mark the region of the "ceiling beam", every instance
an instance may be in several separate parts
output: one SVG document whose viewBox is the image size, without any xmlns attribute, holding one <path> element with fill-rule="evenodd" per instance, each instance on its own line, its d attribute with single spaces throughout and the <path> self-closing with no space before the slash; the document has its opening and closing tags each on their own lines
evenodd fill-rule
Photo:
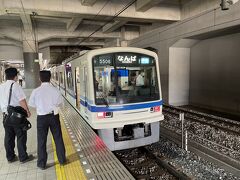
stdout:
<svg viewBox="0 0 240 180">
<path fill-rule="evenodd" d="M 3 46 L 13 46 L 22 47 L 22 42 L 9 39 L 3 38 L 2 40 L 0 37 L 0 45 Z"/>
<path fill-rule="evenodd" d="M 21 13 L 20 16 L 23 26 L 25 32 L 32 33 L 32 31 L 33 31 L 31 18 L 29 14 Z"/>
<path fill-rule="evenodd" d="M 83 18 L 72 18 L 67 24 L 67 31 L 70 32 L 74 32 L 80 23 L 82 22 Z"/>
<path fill-rule="evenodd" d="M 98 15 L 99 9 L 105 5 L 105 1 L 98 1 L 95 6 L 89 7 L 84 6 L 77 0 L 61 0 L 62 3 L 55 3 L 48 5 L 50 0 L 43 0 L 39 1 L 33 0 L 22 0 L 24 4 L 28 5 L 24 7 L 25 9 L 25 13 L 30 14 L 34 12 L 39 16 L 44 16 L 64 18 L 80 17 L 84 17 L 86 19 L 90 19 L 94 17 L 98 20 L 102 20 L 104 18 L 111 17 L 122 9 L 122 3 L 118 1 L 112 3 L 108 3 L 100 14 Z M 180 20 L 180 15 L 181 15 L 179 6 L 156 6 L 151 9 L 151 11 L 146 11 L 144 14 L 140 12 L 136 12 L 136 6 L 130 6 L 127 10 L 120 14 L 115 20 L 125 19 L 128 21 L 138 20 L 139 21 L 159 21 L 163 20 L 176 21 Z M 22 7 L 18 0 L 14 0 L 8 1 L 4 0 L 4 8 L 9 14 L 11 13 L 16 14 L 23 13 Z M 153 4 L 151 3 L 158 0 L 138 0 L 137 4 L 138 9 L 142 9 L 144 4 Z M 143 5 L 139 6 L 139 1 L 142 1 Z M 98 16 L 96 18 L 96 13 Z"/>
<path fill-rule="evenodd" d="M 137 0 L 136 5 L 136 11 L 144 12 L 148 10 L 158 4 L 162 1 L 164 0 Z"/>
<path fill-rule="evenodd" d="M 98 0 L 81 0 L 82 5 L 87 6 L 93 6 L 96 2 Z"/>
<path fill-rule="evenodd" d="M 90 29 L 83 30 L 79 31 L 69 32 L 65 30 L 67 29 L 56 29 L 50 28 L 48 29 L 39 27 L 38 30 L 38 42 L 41 42 L 46 41 L 50 39 L 62 38 L 66 39 L 65 38 L 69 39 L 74 38 L 88 38 L 89 36 L 93 31 Z M 101 38 L 105 39 L 114 38 L 118 38 L 120 37 L 120 33 L 118 32 L 114 32 L 105 34 L 101 32 L 96 32 L 90 37 L 95 38 Z"/>
<path fill-rule="evenodd" d="M 40 39 L 39 40 L 38 42 L 42 42 L 47 41 L 53 39 L 61 39 L 65 38 L 63 39 L 80 38 L 88 38 L 88 34 L 80 35 L 73 35 L 75 34 L 69 35 L 61 35 L 55 34 L 57 35 L 47 36 Z M 121 36 L 117 35 L 119 36 L 104 36 L 100 34 L 96 34 L 95 36 L 95 34 L 90 37 L 95 38 L 110 39 L 120 38 L 119 37 Z"/>
<path fill-rule="evenodd" d="M 53 17 L 49 16 L 51 17 L 45 16 L 35 16 L 34 18 L 38 20 L 50 20 L 60 22 L 67 23 L 73 18 L 69 17 L 64 17 L 66 18 L 62 17 L 61 18 L 57 17 Z"/>
<path fill-rule="evenodd" d="M 40 49 L 51 46 L 103 46 L 106 44 L 103 42 L 84 42 L 79 45 L 79 43 L 75 42 L 76 43 L 72 42 L 68 42 L 56 41 L 48 41 L 50 42 L 45 42 L 39 43 L 39 49 Z"/>
<path fill-rule="evenodd" d="M 112 32 L 116 30 L 125 24 L 126 24 L 127 21 L 115 21 L 115 22 L 110 24 L 110 23 L 105 25 L 102 29 L 103 33 L 107 33 Z"/>
<path fill-rule="evenodd" d="M 17 38 L 13 36 L 14 35 L 10 33 L 8 34 L 4 33 L 0 33 L 0 37 L 4 39 L 11 40 L 17 42 L 22 42 L 22 39 L 21 38 Z"/>
<path fill-rule="evenodd" d="M 4 4 L 3 0 L 0 0 L 0 16 L 6 14 L 6 12 L 4 8 Z"/>
<path fill-rule="evenodd" d="M 82 24 L 87 25 L 96 25 L 101 26 L 107 23 L 105 22 L 107 21 L 103 21 L 89 20 L 83 20 Z"/>
</svg>

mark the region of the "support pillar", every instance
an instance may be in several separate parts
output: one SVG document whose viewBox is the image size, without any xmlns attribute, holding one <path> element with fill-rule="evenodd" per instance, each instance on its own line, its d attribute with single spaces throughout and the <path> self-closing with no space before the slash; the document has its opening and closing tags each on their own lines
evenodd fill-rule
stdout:
<svg viewBox="0 0 240 180">
<path fill-rule="evenodd" d="M 25 86 L 28 89 L 30 89 L 38 87 L 40 84 L 39 75 L 40 67 L 38 57 L 37 49 L 35 45 L 35 42 L 29 38 L 25 38 L 25 40 L 23 40 L 23 50 L 24 68 Z M 28 35 L 27 37 L 29 37 Z"/>
<path fill-rule="evenodd" d="M 31 16 L 29 15 L 24 14 L 20 14 L 20 16 L 23 25 L 22 30 L 23 49 L 24 67 L 25 87 L 29 89 L 35 88 L 39 86 L 40 82 L 39 77 L 39 72 L 40 68 L 38 54 L 38 43 L 36 42 L 36 38 L 34 32 L 33 26 L 32 25 Z"/>
<path fill-rule="evenodd" d="M 23 53 L 24 61 L 24 72 L 25 82 L 26 86 L 24 86 L 28 89 L 32 89 L 38 87 L 40 85 L 39 74 L 40 69 L 39 62 L 35 62 L 35 60 L 38 60 L 38 53 L 32 52 L 25 52 Z"/>
</svg>

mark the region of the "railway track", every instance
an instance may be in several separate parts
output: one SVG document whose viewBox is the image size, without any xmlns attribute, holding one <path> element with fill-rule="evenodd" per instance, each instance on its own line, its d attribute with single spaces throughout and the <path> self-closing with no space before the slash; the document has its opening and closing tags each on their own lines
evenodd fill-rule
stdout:
<svg viewBox="0 0 240 180">
<path fill-rule="evenodd" d="M 214 116 L 189 110 L 186 110 L 182 108 L 176 108 L 172 106 L 165 106 L 163 112 L 166 118 L 164 122 L 161 123 L 161 135 L 173 141 L 181 146 L 183 141 L 181 133 L 181 123 L 179 119 L 179 113 L 185 113 L 185 124 L 184 131 L 188 129 L 193 129 L 188 131 L 188 141 L 187 145 L 189 150 L 208 160 L 217 164 L 238 177 L 240 177 L 240 123 L 224 118 Z"/>
<path fill-rule="evenodd" d="M 138 148 L 119 151 L 115 152 L 115 154 L 118 158 L 127 168 L 136 179 L 147 180 L 156 179 L 160 180 L 162 179 L 166 180 L 179 179 L 196 179 L 207 180 L 211 179 L 216 180 L 226 179 L 231 180 L 240 180 L 238 177 L 222 169 L 206 160 L 206 158 L 201 158 L 194 153 L 186 151 L 181 148 L 175 143 L 168 138 L 170 137 L 175 138 L 173 133 L 168 131 L 167 138 L 161 136 L 159 142 L 143 147 Z"/>
<path fill-rule="evenodd" d="M 179 115 L 179 113 L 184 113 L 185 115 L 186 120 L 188 120 L 201 123 L 202 124 L 208 125 L 212 127 L 220 129 L 226 132 L 228 132 L 236 135 L 240 135 L 240 122 L 231 120 L 229 119 L 223 118 L 194 111 L 185 109 L 183 108 L 175 107 L 167 105 L 164 105 L 163 112 L 172 114 L 173 116 L 174 114 L 177 119 Z"/>
<path fill-rule="evenodd" d="M 240 177 L 240 161 L 239 161 L 217 151 L 210 147 L 207 147 L 198 142 L 197 142 L 193 140 L 188 140 L 188 150 L 195 153 L 196 154 L 203 158 L 220 166 L 224 169 L 238 177 Z M 162 127 L 161 130 L 161 135 L 181 146 L 181 134 L 176 133 L 167 128 Z"/>
<path fill-rule="evenodd" d="M 158 180 L 164 179 L 173 180 L 177 179 L 188 180 L 194 179 L 194 178 L 183 173 L 179 167 L 175 167 L 169 164 L 169 163 L 165 157 L 159 157 L 154 154 L 149 148 L 143 147 L 139 147 L 141 148 L 137 148 L 128 150 L 116 151 L 115 154 L 119 159 L 127 168 L 132 174 L 136 179 Z"/>
<path fill-rule="evenodd" d="M 221 136 L 220 140 L 224 141 L 230 136 L 229 142 L 233 140 L 232 138 L 240 138 L 238 132 L 232 132 L 237 130 L 238 123 L 230 120 L 230 124 L 228 119 L 213 116 L 201 113 L 190 112 L 180 108 L 175 109 L 172 107 L 164 108 L 165 121 L 161 121 L 160 132 L 160 141 L 148 146 L 138 148 L 119 151 L 116 151 L 115 154 L 136 179 L 144 179 L 148 180 L 153 179 L 202 179 L 206 180 L 211 179 L 221 179 L 240 180 L 240 153 L 237 144 L 234 144 L 234 148 L 225 146 L 223 144 L 219 144 L 214 138 L 206 139 L 210 136 L 205 132 L 213 133 L 215 138 L 220 138 L 217 136 Z M 198 130 L 196 134 L 193 134 L 194 130 L 187 135 L 189 136 L 188 143 L 188 152 L 182 149 L 181 121 L 178 120 L 180 111 L 185 113 L 185 119 L 186 127 L 193 127 Z M 229 131 L 228 126 L 235 126 Z M 221 134 L 223 131 L 226 136 L 226 137 Z M 202 137 L 200 133 L 206 135 Z M 173 123 L 174 120 L 177 123 Z M 239 142 L 235 139 L 236 142 Z"/>
</svg>

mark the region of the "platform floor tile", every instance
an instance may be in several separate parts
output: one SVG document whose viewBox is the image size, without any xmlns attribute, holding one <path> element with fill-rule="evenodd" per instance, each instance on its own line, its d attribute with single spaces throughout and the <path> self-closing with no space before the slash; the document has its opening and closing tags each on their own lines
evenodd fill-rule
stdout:
<svg viewBox="0 0 240 180">
<path fill-rule="evenodd" d="M 37 144 L 36 123 L 36 112 L 34 109 L 30 108 L 30 110 L 32 114 L 31 118 L 29 118 L 29 120 L 32 124 L 32 128 L 28 131 L 27 148 L 27 152 L 34 155 L 35 157 L 36 158 L 32 161 L 24 164 L 20 164 L 19 161 L 9 164 L 6 158 L 4 144 L 4 129 L 2 123 L 0 125 L 0 180 L 47 180 L 47 179 L 51 180 L 55 180 L 56 178 L 56 174 L 55 167 L 53 166 L 43 171 L 37 168 Z M 48 164 L 53 164 L 54 166 L 55 161 L 54 160 L 54 155 L 52 145 L 51 135 L 49 133 L 47 144 L 48 160 Z M 26 90 L 25 88 L 25 92 L 28 99 L 32 90 Z M 2 122 L 2 114 L 0 114 L 0 122 Z M 15 152 L 18 156 L 17 148 L 15 146 Z"/>
<path fill-rule="evenodd" d="M 129 172 L 122 164 L 106 146 L 103 141 L 99 138 L 91 128 L 73 108 L 66 100 L 65 105 L 61 113 L 62 119 L 74 145 L 76 151 L 77 151 L 80 158 L 81 166 L 83 167 L 86 177 L 90 180 L 106 180 L 110 179 L 117 180 L 130 180 L 135 179 Z"/>
</svg>

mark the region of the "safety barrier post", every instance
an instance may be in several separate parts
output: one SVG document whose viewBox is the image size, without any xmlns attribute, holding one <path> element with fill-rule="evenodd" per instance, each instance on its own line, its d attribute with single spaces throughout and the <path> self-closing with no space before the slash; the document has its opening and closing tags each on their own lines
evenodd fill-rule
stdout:
<svg viewBox="0 0 240 180">
<path fill-rule="evenodd" d="M 184 148 L 184 113 L 180 113 L 179 116 L 179 118 L 182 123 L 182 148 Z"/>
<path fill-rule="evenodd" d="M 188 133 L 186 129 L 185 134 L 185 150 L 188 151 Z"/>
</svg>

